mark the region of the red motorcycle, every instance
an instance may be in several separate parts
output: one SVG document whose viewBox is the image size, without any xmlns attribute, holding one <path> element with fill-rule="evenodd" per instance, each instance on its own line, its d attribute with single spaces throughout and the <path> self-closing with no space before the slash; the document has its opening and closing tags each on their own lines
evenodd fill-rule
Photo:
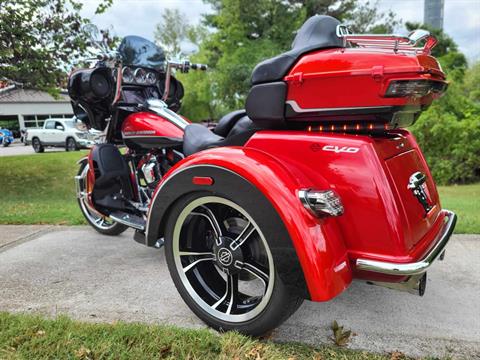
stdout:
<svg viewBox="0 0 480 360">
<path fill-rule="evenodd" d="M 442 208 L 434 182 L 423 155 L 411 133 L 404 129 L 414 123 L 422 111 L 446 90 L 447 82 L 438 62 L 430 53 L 437 41 L 427 31 L 417 30 L 408 36 L 352 34 L 333 17 L 315 15 L 303 25 L 296 36 L 290 51 L 259 63 L 252 73 L 252 85 L 244 109 L 225 115 L 212 130 L 200 124 L 193 124 L 177 113 L 184 90 L 172 71 L 206 70 L 206 66 L 185 61 L 166 61 L 162 49 L 141 37 L 127 36 L 116 53 L 102 55 L 94 67 L 73 72 L 69 80 L 69 92 L 76 115 L 88 125 L 105 133 L 105 142 L 94 147 L 87 158 L 81 160 L 76 182 L 79 205 L 88 222 L 101 234 L 118 235 L 129 227 L 135 229 L 135 240 L 149 247 L 165 247 L 166 258 L 172 278 L 181 296 L 194 313 L 209 325 L 220 330 L 234 329 L 246 334 L 261 335 L 282 323 L 299 307 L 303 300 L 328 301 L 343 292 L 354 279 L 422 295 L 425 290 L 427 270 L 436 259 L 441 259 L 456 223 L 456 214 Z"/>
</svg>

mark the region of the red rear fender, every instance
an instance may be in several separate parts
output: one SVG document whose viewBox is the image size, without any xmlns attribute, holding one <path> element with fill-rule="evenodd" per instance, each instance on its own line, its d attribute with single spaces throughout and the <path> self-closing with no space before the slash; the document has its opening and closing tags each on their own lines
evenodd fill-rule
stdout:
<svg viewBox="0 0 480 360">
<path fill-rule="evenodd" d="M 177 199 L 191 191 L 221 191 L 222 181 L 237 182 L 232 176 L 247 182 L 269 201 L 279 216 L 284 226 L 282 235 L 288 235 L 289 243 L 301 267 L 310 299 L 314 301 L 324 301 L 333 298 L 345 289 L 351 281 L 352 277 L 345 245 L 340 237 L 341 233 L 334 218 L 320 220 L 312 216 L 303 206 L 298 197 L 301 183 L 309 183 L 301 171 L 293 172 L 285 167 L 277 160 L 265 153 L 254 149 L 242 148 L 219 148 L 201 152 L 187 158 L 170 171 L 158 187 L 150 208 L 147 230 L 147 245 L 153 245 L 158 238 L 163 235 L 165 220 L 168 215 L 168 208 Z M 193 176 L 212 176 L 214 185 L 194 184 Z M 247 197 L 255 193 L 246 191 L 242 195 Z M 328 183 L 324 182 L 324 187 L 329 188 Z M 237 184 L 241 187 L 241 180 Z M 228 186 L 237 186 L 235 183 Z"/>
</svg>

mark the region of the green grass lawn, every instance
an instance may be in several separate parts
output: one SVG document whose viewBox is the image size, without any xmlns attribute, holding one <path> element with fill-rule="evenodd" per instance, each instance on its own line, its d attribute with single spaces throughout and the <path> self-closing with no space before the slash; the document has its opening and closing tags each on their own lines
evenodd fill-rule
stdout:
<svg viewBox="0 0 480 360">
<path fill-rule="evenodd" d="M 62 316 L 52 320 L 33 315 L 0 313 L 0 359 L 77 359 L 81 360 L 94 359 L 240 359 L 264 360 L 271 359 L 308 360 L 345 359 L 371 360 L 390 359 L 407 359 L 397 352 L 391 356 L 368 353 L 364 351 L 354 351 L 332 345 L 328 346 L 315 347 L 294 343 L 279 344 L 266 340 L 255 340 L 232 332 L 219 335 L 206 329 L 198 330 L 181 329 L 176 327 L 127 323 L 104 324 L 76 322 Z"/>
<path fill-rule="evenodd" d="M 440 196 L 442 207 L 453 211 L 458 215 L 458 220 L 455 233 L 470 234 L 480 234 L 480 183 L 477 184 L 452 186 L 442 186 L 438 188 Z"/>
<path fill-rule="evenodd" d="M 0 224 L 61 224 L 76 225 L 85 223 L 76 203 L 73 178 L 78 168 L 76 161 L 87 153 L 85 152 L 58 152 L 23 156 L 0 157 L 0 166 Z M 443 207 L 456 212 L 459 218 L 456 229 L 456 233 L 475 233 L 480 234 L 480 182 L 479 184 L 455 186 L 439 187 Z"/>
<path fill-rule="evenodd" d="M 63 152 L 47 153 L 23 156 L 0 157 L 0 223 L 5 224 L 64 224 L 73 225 L 86 223 L 77 205 L 75 193 L 74 177 L 78 169 L 77 161 L 88 153 L 85 151 L 79 152 Z"/>
</svg>

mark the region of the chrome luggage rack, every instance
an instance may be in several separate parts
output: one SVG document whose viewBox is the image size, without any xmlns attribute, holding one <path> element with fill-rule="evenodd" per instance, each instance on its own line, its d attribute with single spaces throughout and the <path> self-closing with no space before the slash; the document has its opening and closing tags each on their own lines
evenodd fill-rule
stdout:
<svg viewBox="0 0 480 360">
<path fill-rule="evenodd" d="M 431 49 L 437 44 L 437 39 L 427 31 L 421 29 L 412 31 L 408 36 L 404 36 L 392 34 L 355 34 L 351 33 L 346 25 L 338 25 L 336 31 L 337 36 L 343 39 L 344 47 L 348 47 L 348 45 L 366 48 L 389 49 L 393 50 L 395 53 L 399 51 L 407 52 L 420 53 L 428 55 L 431 53 Z"/>
</svg>

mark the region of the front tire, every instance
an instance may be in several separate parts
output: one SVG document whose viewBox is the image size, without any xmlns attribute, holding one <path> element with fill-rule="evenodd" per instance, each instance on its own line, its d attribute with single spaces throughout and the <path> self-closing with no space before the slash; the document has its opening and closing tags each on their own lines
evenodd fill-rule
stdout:
<svg viewBox="0 0 480 360">
<path fill-rule="evenodd" d="M 278 326 L 297 310 L 303 300 L 288 290 L 278 275 L 267 240 L 276 236 L 260 228 L 257 221 L 250 215 L 251 209 L 242 206 L 225 197 L 202 192 L 188 195 L 177 202 L 172 209 L 166 226 L 165 247 L 166 258 L 170 273 L 180 295 L 193 312 L 208 325 L 220 331 L 235 330 L 247 335 L 260 336 Z"/>
<path fill-rule="evenodd" d="M 77 200 L 81 211 L 88 223 L 98 232 L 104 235 L 115 236 L 119 235 L 129 228 L 128 226 L 118 223 L 106 217 L 102 217 L 89 210 L 89 208 L 84 198 L 81 193 L 86 191 L 86 185 L 88 169 L 88 164 L 89 163 L 85 162 L 81 164 L 78 174 L 80 176 L 83 178 L 83 188 L 77 189 L 81 192 L 77 196 Z"/>
</svg>

